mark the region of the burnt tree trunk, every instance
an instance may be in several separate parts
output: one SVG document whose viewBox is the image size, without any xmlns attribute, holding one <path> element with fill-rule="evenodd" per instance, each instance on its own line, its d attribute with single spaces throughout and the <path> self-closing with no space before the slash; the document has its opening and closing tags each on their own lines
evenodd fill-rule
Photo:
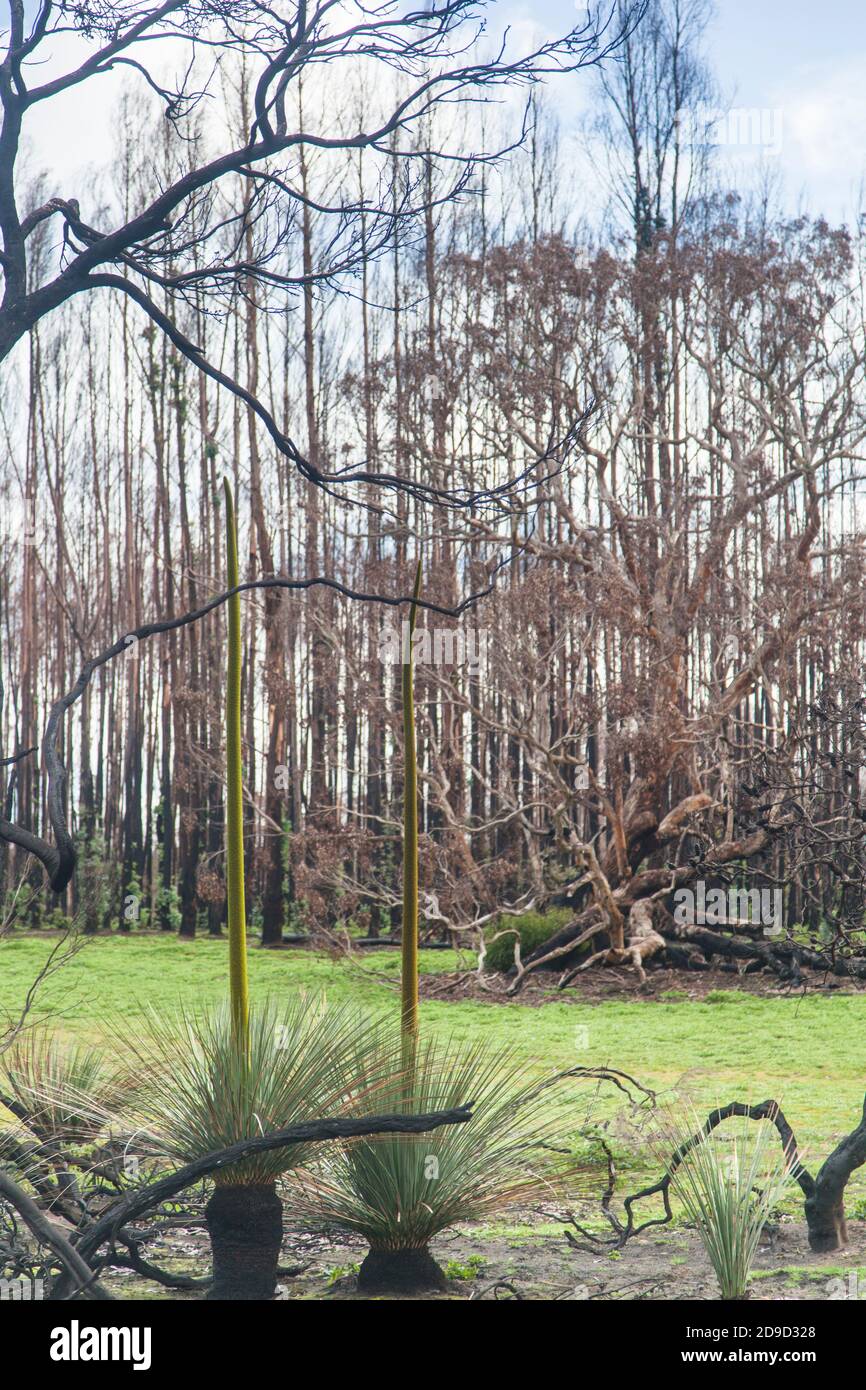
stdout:
<svg viewBox="0 0 866 1390">
<path fill-rule="evenodd" d="M 844 1208 L 844 1191 L 852 1173 L 866 1162 L 866 1099 L 858 1127 L 844 1138 L 826 1160 L 817 1174 L 811 1192 L 807 1191 L 804 1207 L 808 1230 L 810 1249 L 817 1253 L 842 1249 L 847 1244 L 847 1227 Z"/>
<path fill-rule="evenodd" d="M 360 1267 L 358 1278 L 358 1287 L 360 1291 L 371 1293 L 410 1294 L 444 1290 L 448 1284 L 445 1273 L 431 1254 L 428 1246 L 419 1248 L 389 1249 L 370 1249 Z"/>
<path fill-rule="evenodd" d="M 207 1296 L 211 1300 L 253 1301 L 272 1300 L 275 1294 L 278 1260 L 282 1239 L 282 1205 L 276 1193 L 275 1183 L 260 1185 L 217 1185 L 205 1209 L 213 1256 L 213 1282 Z"/>
</svg>

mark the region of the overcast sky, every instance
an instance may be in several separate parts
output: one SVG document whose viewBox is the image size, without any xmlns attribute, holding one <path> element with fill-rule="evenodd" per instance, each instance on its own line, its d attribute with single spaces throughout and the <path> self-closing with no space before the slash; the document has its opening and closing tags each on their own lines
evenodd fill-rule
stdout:
<svg viewBox="0 0 866 1390">
<path fill-rule="evenodd" d="M 727 145 L 719 152 L 731 184 L 745 189 L 756 182 L 762 168 L 776 172 L 786 208 L 821 212 L 832 220 L 850 219 L 858 210 L 861 184 L 866 182 L 866 0 L 716 0 L 716 16 L 708 33 L 707 52 L 718 83 L 735 110 L 756 109 L 763 113 L 763 140 L 740 148 Z M 105 79 L 64 97 L 62 103 L 32 113 L 27 126 L 37 166 L 52 166 L 61 196 L 74 196 L 79 191 L 83 167 L 106 164 L 112 152 L 109 118 L 120 84 L 129 73 Z M 566 31 L 585 7 L 574 0 L 496 0 L 493 10 L 500 23 L 508 18 L 519 32 L 538 27 L 547 33 Z M 582 73 L 557 82 L 552 94 L 566 140 L 573 141 L 592 89 L 591 77 Z"/>
<path fill-rule="evenodd" d="M 736 108 L 758 109 L 764 113 L 766 149 L 720 150 L 733 182 L 739 187 L 757 179 L 762 163 L 779 173 L 785 205 L 793 210 L 802 205 L 833 220 L 848 219 L 861 208 L 860 187 L 866 180 L 866 0 L 715 0 L 715 18 L 708 31 L 706 48 L 711 68 L 726 99 Z M 523 17 L 533 16 L 552 30 L 565 28 L 575 10 L 574 0 L 529 0 L 518 9 Z M 587 98 L 589 84 L 583 76 L 574 79 L 572 91 L 557 90 L 557 104 L 565 130 Z"/>
<path fill-rule="evenodd" d="M 849 217 L 859 211 L 861 183 L 866 175 L 866 2 L 858 0 L 719 0 L 716 19 L 711 32 L 711 53 L 722 85 L 734 94 L 738 105 L 779 108 L 783 132 L 780 163 L 789 199 L 796 200 L 801 193 L 806 205 L 833 218 Z"/>
</svg>

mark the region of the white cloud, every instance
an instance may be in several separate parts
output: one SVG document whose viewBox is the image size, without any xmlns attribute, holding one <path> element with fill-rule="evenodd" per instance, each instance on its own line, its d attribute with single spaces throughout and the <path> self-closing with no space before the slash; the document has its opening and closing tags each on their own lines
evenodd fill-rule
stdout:
<svg viewBox="0 0 866 1390">
<path fill-rule="evenodd" d="M 866 126 L 866 52 L 797 65 L 767 84 L 766 93 L 759 96 L 752 84 L 748 106 L 764 105 L 781 113 L 781 146 L 778 161 L 788 205 L 796 204 L 801 197 L 809 211 L 823 214 L 832 220 L 851 216 L 858 210 L 855 205 L 860 182 L 866 171 L 866 148 L 862 139 Z"/>
</svg>

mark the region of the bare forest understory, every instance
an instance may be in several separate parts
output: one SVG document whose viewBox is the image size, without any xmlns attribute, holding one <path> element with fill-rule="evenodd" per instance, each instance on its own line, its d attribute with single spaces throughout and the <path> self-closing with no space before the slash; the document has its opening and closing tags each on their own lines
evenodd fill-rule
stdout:
<svg viewBox="0 0 866 1390">
<path fill-rule="evenodd" d="M 432 1251 L 448 1276 L 447 1290 L 422 1297 L 457 1301 L 510 1299 L 536 1301 L 718 1300 L 718 1284 L 696 1232 L 682 1223 L 638 1236 L 621 1252 L 602 1254 L 575 1248 L 566 1238 L 567 1216 L 561 1208 L 510 1212 L 506 1221 L 493 1226 L 465 1223 L 433 1242 Z M 848 1246 L 844 1252 L 818 1256 L 809 1250 L 805 1223 L 784 1215 L 767 1225 L 756 1257 L 750 1289 L 750 1300 L 837 1299 L 850 1296 L 852 1272 L 866 1285 L 866 1220 L 851 1221 Z M 365 1253 L 364 1241 L 335 1234 L 313 1234 L 287 1225 L 280 1257 L 280 1299 L 349 1300 L 370 1298 L 357 1289 L 357 1271 Z M 148 1246 L 148 1256 L 165 1271 L 195 1279 L 208 1276 L 210 1254 L 206 1233 L 194 1225 L 172 1229 Z M 170 1292 L 161 1284 L 116 1270 L 103 1281 L 116 1297 L 165 1298 Z M 598 1211 L 588 1202 L 577 1202 L 572 1210 L 579 1220 L 592 1221 Z M 203 1296 L 199 1290 L 170 1290 L 171 1298 L 196 1299 Z"/>
</svg>

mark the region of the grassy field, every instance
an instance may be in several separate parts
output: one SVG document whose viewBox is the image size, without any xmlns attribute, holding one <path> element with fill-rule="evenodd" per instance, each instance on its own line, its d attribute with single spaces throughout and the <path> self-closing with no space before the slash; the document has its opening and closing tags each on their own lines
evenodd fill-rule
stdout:
<svg viewBox="0 0 866 1390">
<path fill-rule="evenodd" d="M 781 1102 L 813 1166 L 857 1122 L 866 1086 L 866 995 L 840 994 L 764 998 L 731 990 L 712 994 L 707 1001 L 628 998 L 591 1003 L 576 993 L 554 994 L 544 1005 L 434 1001 L 422 1003 L 422 1026 L 463 1038 L 511 1046 L 542 1073 L 578 1064 L 607 1064 L 624 1069 L 655 1090 L 684 1089 L 702 1106 L 737 1098 L 757 1102 L 771 1095 Z M 132 935 L 94 939 L 40 991 L 39 1006 L 52 1011 L 56 1028 L 68 1035 L 113 1044 L 147 1007 L 201 1004 L 220 1000 L 226 991 L 226 942 L 205 938 L 190 942 L 171 937 Z M 271 952 L 253 948 L 249 954 L 253 996 L 277 995 L 302 989 L 388 1011 L 397 1009 L 398 952 L 367 953 L 356 963 L 304 951 Z M 0 1011 L 14 1010 L 52 945 L 47 936 L 32 933 L 0 941 Z M 458 957 L 449 952 L 422 952 L 423 972 L 454 970 Z M 850 1196 L 866 1190 L 866 1180 L 854 1178 Z"/>
</svg>

